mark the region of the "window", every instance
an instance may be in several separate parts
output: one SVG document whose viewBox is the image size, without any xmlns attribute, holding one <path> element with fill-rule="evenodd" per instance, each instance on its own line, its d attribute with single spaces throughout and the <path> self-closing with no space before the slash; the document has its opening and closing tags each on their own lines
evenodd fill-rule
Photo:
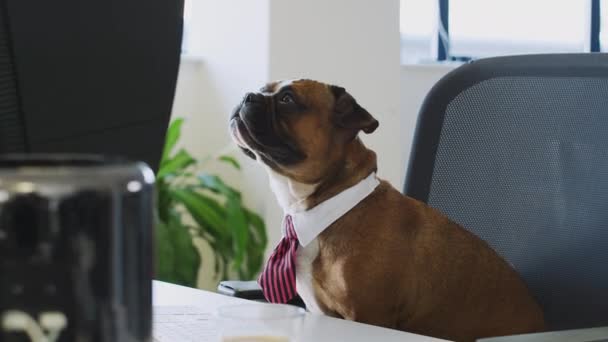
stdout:
<svg viewBox="0 0 608 342">
<path fill-rule="evenodd" d="M 192 24 L 192 5 L 190 0 L 185 0 L 184 3 L 183 25 L 182 44 L 181 51 L 182 49 L 182 54 L 186 54 L 190 53 L 189 48 L 190 36 Z"/>
<path fill-rule="evenodd" d="M 409 0 L 401 0 L 400 15 L 400 28 L 402 40 L 402 61 L 406 63 L 411 63 L 420 61 L 433 59 L 432 46 L 436 32 L 438 10 L 436 1 L 430 0 L 413 1 Z"/>
<path fill-rule="evenodd" d="M 426 59 L 436 60 L 438 56 L 439 37 L 444 38 L 448 53 L 448 59 L 465 59 L 502 55 L 533 53 L 572 52 L 582 52 L 589 51 L 593 33 L 591 29 L 592 7 L 592 0 L 501 0 L 401 0 L 402 62 L 416 62 Z M 608 0 L 601 0 L 604 4 L 600 15 L 603 29 L 600 38 L 604 50 L 608 50 Z M 440 12 L 446 18 L 444 34 L 440 35 L 442 26 L 439 19 Z"/>
<path fill-rule="evenodd" d="M 528 53 L 569 52 L 583 52 L 587 38 L 586 26 L 589 19 L 587 14 L 588 6 L 586 1 L 576 0 L 566 1 L 544 0 L 518 0 L 498 1 L 476 0 L 450 0 L 449 17 L 450 53 L 456 56 L 468 56 L 483 57 L 497 55 Z"/>
</svg>

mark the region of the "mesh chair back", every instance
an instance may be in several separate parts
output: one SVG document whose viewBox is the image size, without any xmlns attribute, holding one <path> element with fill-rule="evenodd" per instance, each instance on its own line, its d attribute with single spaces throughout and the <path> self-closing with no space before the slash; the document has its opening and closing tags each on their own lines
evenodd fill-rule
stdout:
<svg viewBox="0 0 608 342">
<path fill-rule="evenodd" d="M 549 328 L 553 330 L 608 325 L 608 54 L 567 54 L 502 57 L 480 60 L 458 68 L 443 79 L 431 90 L 420 112 L 404 192 L 439 209 L 452 219 L 485 240 L 517 270 L 544 309 Z"/>
</svg>

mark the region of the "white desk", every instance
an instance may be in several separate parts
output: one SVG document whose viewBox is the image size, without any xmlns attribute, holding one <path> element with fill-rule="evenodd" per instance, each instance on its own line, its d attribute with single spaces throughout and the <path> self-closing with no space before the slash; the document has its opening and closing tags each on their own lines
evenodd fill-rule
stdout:
<svg viewBox="0 0 608 342">
<path fill-rule="evenodd" d="M 439 341 L 443 340 L 373 326 L 329 317 L 321 315 L 307 314 L 304 321 L 302 341 L 313 341 L 318 342 L 329 341 L 333 342 L 337 341 L 362 342 L 376 341 L 381 342 L 408 342 Z M 197 306 L 209 311 L 213 311 L 221 305 L 235 303 L 255 303 L 251 301 L 225 296 L 210 292 L 179 286 L 157 281 L 153 281 L 153 306 Z"/>
</svg>

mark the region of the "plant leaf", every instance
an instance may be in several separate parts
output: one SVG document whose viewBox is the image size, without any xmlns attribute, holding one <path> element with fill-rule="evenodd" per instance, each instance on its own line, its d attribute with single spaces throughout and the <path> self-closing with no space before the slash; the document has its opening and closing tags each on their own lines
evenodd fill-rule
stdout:
<svg viewBox="0 0 608 342">
<path fill-rule="evenodd" d="M 167 176 L 181 171 L 193 164 L 197 161 L 187 152 L 183 149 L 179 149 L 181 150 L 172 158 L 168 160 L 162 165 L 161 165 L 156 178 L 163 178 Z"/>
<path fill-rule="evenodd" d="M 155 259 L 156 261 L 155 278 L 162 281 L 175 282 L 173 275 L 173 265 L 175 260 L 174 249 L 167 226 L 164 222 L 160 221 L 155 225 L 155 253 L 156 251 Z"/>
<path fill-rule="evenodd" d="M 174 250 L 175 260 L 173 265 L 174 269 L 175 278 L 183 285 L 192 287 L 196 287 L 198 273 L 200 266 L 200 256 L 195 246 L 194 247 L 192 236 L 189 231 L 187 226 L 182 225 L 181 222 L 175 222 L 173 225 L 169 226 L 170 233 L 175 248 Z"/>
<path fill-rule="evenodd" d="M 187 227 L 182 224 L 178 213 L 173 211 L 168 222 L 159 222 L 156 226 L 157 275 L 158 279 L 191 287 L 196 287 L 197 277 L 201 262 L 199 253 L 193 244 L 192 237 Z"/>
<path fill-rule="evenodd" d="M 177 188 L 170 191 L 172 197 L 178 202 L 182 203 L 188 212 L 200 227 L 207 227 L 210 234 L 218 241 L 226 240 L 227 231 L 223 228 L 225 227 L 226 214 L 224 209 L 214 200 L 195 191 L 188 188 Z"/>
<path fill-rule="evenodd" d="M 241 169 L 240 163 L 233 157 L 228 155 L 223 155 L 218 158 L 218 160 L 230 164 L 234 167 L 239 170 Z"/>
<path fill-rule="evenodd" d="M 235 198 L 240 201 L 241 196 L 240 192 L 227 185 L 223 182 L 221 178 L 216 175 L 205 173 L 201 173 L 198 178 L 202 187 L 211 190 L 212 192 L 221 194 L 229 198 Z"/>
<path fill-rule="evenodd" d="M 260 216 L 245 208 L 243 208 L 247 216 L 247 219 L 250 226 L 250 233 L 252 237 L 248 247 L 247 258 L 247 265 L 243 279 L 253 279 L 262 268 L 264 261 L 264 252 L 267 245 L 267 239 L 266 228 L 263 220 Z"/>
<path fill-rule="evenodd" d="M 227 225 L 231 232 L 233 239 L 234 261 L 233 259 L 235 269 L 240 269 L 245 258 L 249 241 L 249 226 L 245 212 L 242 210 L 239 199 L 233 198 L 229 198 L 226 203 L 227 219 Z"/>
<path fill-rule="evenodd" d="M 263 220 L 259 215 L 248 209 L 244 207 L 244 210 L 247 216 L 247 220 L 252 227 L 259 241 L 260 246 L 263 251 L 266 247 L 267 243 L 267 235 L 266 228 L 265 224 Z"/>
<path fill-rule="evenodd" d="M 216 275 L 236 277 L 243 279 L 255 276 L 263 264 L 264 252 L 267 242 L 266 228 L 261 217 L 244 207 L 241 202 L 241 193 L 224 182 L 219 176 L 205 173 L 195 176 L 198 172 L 194 166 L 202 165 L 185 150 L 181 149 L 174 153 L 175 148 L 180 137 L 184 119 L 177 119 L 172 121 L 167 131 L 161 162 L 156 181 L 157 211 L 156 237 L 157 275 L 159 279 L 188 286 L 195 286 L 197 274 L 200 264 L 200 256 L 193 242 L 193 234 L 202 238 L 209 243 L 214 253 L 214 270 Z M 240 171 L 241 166 L 236 158 L 230 155 L 222 155 L 217 158 L 207 158 L 228 164 Z M 188 227 L 182 219 L 187 217 L 197 224 Z M 177 210 L 183 207 L 185 211 Z"/>
<path fill-rule="evenodd" d="M 181 132 L 181 127 L 184 121 L 181 117 L 172 121 L 168 129 L 166 134 L 165 143 L 163 151 L 161 160 L 161 164 L 169 159 L 172 150 L 179 139 Z"/>
<path fill-rule="evenodd" d="M 157 178 L 155 184 L 156 196 L 156 200 L 157 214 L 160 220 L 164 222 L 168 222 L 169 218 L 169 212 L 173 205 L 171 198 L 168 194 L 169 188 L 169 184 L 162 178 Z"/>
</svg>

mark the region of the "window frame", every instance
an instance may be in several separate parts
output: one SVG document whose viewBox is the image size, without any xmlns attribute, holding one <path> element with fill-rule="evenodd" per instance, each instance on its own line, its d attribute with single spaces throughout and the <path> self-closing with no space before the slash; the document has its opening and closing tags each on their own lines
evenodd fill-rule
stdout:
<svg viewBox="0 0 608 342">
<path fill-rule="evenodd" d="M 477 58 L 474 56 L 454 56 L 450 54 L 449 14 L 450 0 L 438 0 L 438 19 L 439 29 L 435 40 L 437 43 L 435 60 L 440 62 L 447 61 L 454 61 L 465 62 Z M 585 44 L 588 51 L 583 52 L 601 52 L 600 32 L 601 28 L 601 17 L 600 0 L 590 0 L 590 10 L 588 24 L 590 25 L 589 30 L 588 44 Z M 604 5 L 608 7 L 608 0 L 604 0 Z"/>
</svg>

